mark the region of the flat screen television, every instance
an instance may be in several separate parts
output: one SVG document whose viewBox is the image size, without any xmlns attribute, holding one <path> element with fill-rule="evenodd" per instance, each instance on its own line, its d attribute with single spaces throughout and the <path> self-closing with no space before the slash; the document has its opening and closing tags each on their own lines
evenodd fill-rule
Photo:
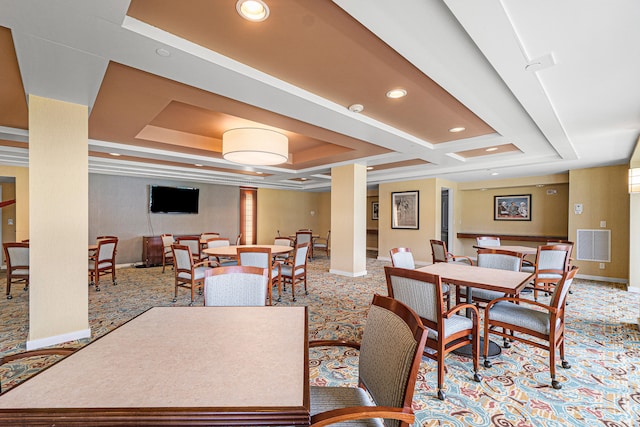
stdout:
<svg viewBox="0 0 640 427">
<path fill-rule="evenodd" d="M 155 185 L 150 185 L 150 202 L 149 207 L 151 213 L 173 213 L 198 214 L 199 188 L 161 186 Z"/>
</svg>

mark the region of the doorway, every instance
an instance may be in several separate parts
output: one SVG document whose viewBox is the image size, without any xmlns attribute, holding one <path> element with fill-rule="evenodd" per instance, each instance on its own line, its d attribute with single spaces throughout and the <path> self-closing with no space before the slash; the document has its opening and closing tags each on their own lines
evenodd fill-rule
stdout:
<svg viewBox="0 0 640 427">
<path fill-rule="evenodd" d="M 450 196 L 450 189 L 446 188 L 441 188 L 441 225 L 440 230 L 441 236 L 441 240 L 445 242 L 448 248 L 452 247 L 452 237 L 450 234 L 450 225 L 453 219 Z"/>
</svg>

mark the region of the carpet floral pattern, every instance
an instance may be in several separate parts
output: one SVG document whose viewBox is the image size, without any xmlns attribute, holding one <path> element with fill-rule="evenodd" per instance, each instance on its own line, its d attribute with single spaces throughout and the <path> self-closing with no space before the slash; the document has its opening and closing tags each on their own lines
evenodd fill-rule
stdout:
<svg viewBox="0 0 640 427">
<path fill-rule="evenodd" d="M 473 382 L 472 362 L 466 358 L 449 354 L 446 360 L 445 402 L 436 398 L 436 363 L 424 357 L 419 374 L 413 404 L 416 415 L 416 426 L 497 426 L 501 427 L 550 426 L 592 426 L 625 427 L 640 426 L 640 334 L 636 325 L 640 304 L 640 295 L 626 292 L 621 285 L 579 279 L 574 282 L 566 313 L 567 329 L 566 356 L 572 367 L 566 370 L 558 366 L 557 375 L 563 389 L 555 391 L 550 384 L 547 352 L 516 342 L 494 359 L 492 368 L 481 367 L 482 383 Z M 309 339 L 360 339 L 368 307 L 374 293 L 387 294 L 383 268 L 388 262 L 368 258 L 366 277 L 350 278 L 328 274 L 329 263 L 325 256 L 309 262 L 309 296 L 301 286 L 296 286 L 297 302 L 292 302 L 290 286 L 276 305 L 305 305 L 309 307 Z M 118 285 L 113 287 L 107 279 L 101 283 L 101 292 L 89 288 L 89 319 L 93 340 L 153 306 L 189 305 L 189 290 L 180 289 L 178 302 L 173 305 L 173 273 L 170 269 L 163 274 L 160 267 L 117 269 Z M 357 350 L 344 348 L 310 349 L 310 380 L 313 385 L 353 386 L 357 384 Z M 0 299 L 0 353 L 7 354 L 24 350 L 28 332 L 28 292 L 16 285 L 12 300 Z M 52 358 L 5 365 L 0 373 L 4 391 L 51 363 Z M 89 339 L 68 343 L 68 347 L 78 347 L 89 343 Z M 200 295 L 195 304 L 203 304 Z"/>
</svg>

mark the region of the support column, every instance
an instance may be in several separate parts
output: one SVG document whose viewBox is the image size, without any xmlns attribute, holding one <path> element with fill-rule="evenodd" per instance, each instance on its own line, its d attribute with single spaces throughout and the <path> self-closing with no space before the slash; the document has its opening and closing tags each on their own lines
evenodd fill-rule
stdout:
<svg viewBox="0 0 640 427">
<path fill-rule="evenodd" d="M 366 166 L 354 164 L 332 168 L 331 211 L 331 258 L 330 273 L 353 277 L 366 275 L 366 200 L 367 195 L 366 180 Z"/>
<path fill-rule="evenodd" d="M 91 336 L 88 314 L 87 246 L 88 242 L 88 107 L 80 105 L 29 95 L 29 217 L 30 261 L 29 328 L 27 349 L 33 349 Z"/>
</svg>

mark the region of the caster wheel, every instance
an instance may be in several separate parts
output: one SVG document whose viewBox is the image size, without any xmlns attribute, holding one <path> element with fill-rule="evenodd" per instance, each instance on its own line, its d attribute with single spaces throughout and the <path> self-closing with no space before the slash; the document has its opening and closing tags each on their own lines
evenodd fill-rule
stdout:
<svg viewBox="0 0 640 427">
<path fill-rule="evenodd" d="M 305 291 L 305 295 L 309 295 L 308 291 Z"/>
<path fill-rule="evenodd" d="M 276 301 L 279 302 L 281 302 L 281 297 L 278 297 Z"/>
<path fill-rule="evenodd" d="M 177 301 L 177 298 L 175 298 L 171 301 L 174 303 L 178 302 Z"/>
<path fill-rule="evenodd" d="M 492 367 L 492 363 L 488 360 L 485 360 L 484 363 L 484 367 L 486 368 L 490 368 Z"/>
<path fill-rule="evenodd" d="M 95 290 L 98 292 L 100 292 L 100 289 L 97 285 Z"/>
<path fill-rule="evenodd" d="M 297 300 L 295 297 L 291 300 L 294 302 L 298 301 Z"/>
<path fill-rule="evenodd" d="M 437 396 L 439 400 L 444 401 L 446 396 L 444 392 L 442 390 L 438 390 Z"/>
<path fill-rule="evenodd" d="M 12 295 L 7 295 L 7 299 L 9 300 L 12 299 Z"/>
<path fill-rule="evenodd" d="M 503 348 L 507 349 L 511 347 L 511 344 L 507 341 L 505 340 L 503 344 Z"/>
<path fill-rule="evenodd" d="M 193 300 L 192 302 L 189 303 L 189 306 L 193 306 L 194 304 Z"/>
<path fill-rule="evenodd" d="M 557 390 L 561 389 L 562 387 L 562 386 L 558 381 L 554 380 L 552 380 L 552 387 Z"/>
<path fill-rule="evenodd" d="M 562 363 L 562 367 L 565 369 L 570 369 L 571 367 L 571 365 L 565 360 L 563 360 Z"/>
<path fill-rule="evenodd" d="M 474 377 L 473 378 L 475 382 L 481 382 L 482 380 L 482 378 L 480 374 L 476 373 L 474 373 Z"/>
</svg>

